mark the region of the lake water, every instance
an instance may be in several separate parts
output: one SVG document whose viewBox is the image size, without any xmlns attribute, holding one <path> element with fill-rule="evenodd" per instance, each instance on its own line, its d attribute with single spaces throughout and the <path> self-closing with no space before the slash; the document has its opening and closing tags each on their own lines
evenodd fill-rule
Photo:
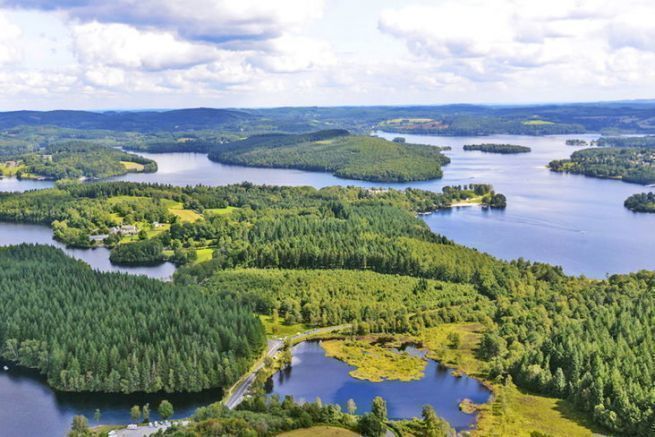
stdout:
<svg viewBox="0 0 655 437">
<path fill-rule="evenodd" d="M 166 280 L 171 278 L 176 269 L 173 263 L 164 263 L 156 266 L 140 267 L 130 267 L 113 265 L 109 260 L 110 251 L 106 248 L 102 247 L 91 249 L 84 249 L 66 248 L 65 245 L 54 240 L 52 236 L 52 230 L 47 226 L 28 224 L 4 223 L 0 222 L 0 246 L 5 246 L 24 243 L 41 244 L 45 244 L 52 245 L 61 249 L 69 255 L 85 262 L 95 269 L 100 271 L 111 272 L 121 272 L 139 275 L 146 275 L 154 278 Z"/>
<path fill-rule="evenodd" d="M 403 135 L 411 142 L 454 147 L 446 153 L 453 160 L 444 170 L 444 179 L 407 184 L 378 184 L 337 178 L 329 174 L 280 169 L 262 169 L 223 165 L 212 162 L 203 154 L 142 154 L 159 162 L 159 172 L 152 174 L 128 174 L 115 180 L 154 182 L 178 185 L 222 185 L 247 181 L 260 184 L 327 186 L 338 185 L 413 187 L 438 191 L 445 185 L 490 183 L 507 196 L 509 206 L 503 211 L 492 211 L 474 207 L 455 208 L 423 217 L 430 228 L 460 243 L 505 259 L 525 258 L 560 265 L 569 273 L 601 278 L 608 274 L 655 268 L 655 214 L 634 214 L 623 207 L 623 201 L 632 194 L 647 191 L 646 187 L 615 181 L 552 173 L 545 166 L 550 160 L 565 158 L 579 148 L 564 145 L 567 138 L 595 139 L 595 135 L 533 137 L 513 136 L 476 137 L 472 138 Z M 73 414 L 83 413 L 91 417 L 96 408 L 103 410 L 103 422 L 125 422 L 129 420 L 128 410 L 133 401 L 105 395 L 70 397 L 55 394 L 37 379 L 13 371 L 0 373 L 0 418 L 0 435 L 44 435 L 42 430 L 50 430 L 49 435 L 64 435 Z M 25 242 L 51 244 L 103 271 L 121 271 L 161 278 L 170 277 L 174 271 L 172 263 L 154 267 L 131 268 L 112 266 L 108 258 L 108 250 L 101 248 L 90 250 L 68 249 L 53 241 L 51 230 L 43 226 L 1 223 L 0 228 L 0 246 Z M 492 142 L 525 145 L 534 149 L 530 154 L 501 155 L 462 151 L 463 144 Z M 5 178 L 0 181 L 0 191 L 20 191 L 52 187 L 52 182 L 27 181 Z M 209 401 L 201 395 L 188 395 L 188 412 Z M 406 415 L 411 402 L 410 397 L 394 406 L 393 414 Z M 357 384 L 344 383 L 362 409 L 371 402 L 358 400 Z M 312 400 L 318 395 L 328 402 L 330 394 L 325 397 L 319 393 L 306 393 Z M 428 375 L 439 375 L 435 364 L 429 368 Z M 446 417 L 448 408 L 437 406 L 437 411 Z M 316 383 L 331 382 L 330 378 L 318 377 Z M 286 386 L 290 388 L 301 378 L 294 377 Z M 417 400 L 412 404 L 419 409 L 424 401 Z M 377 133 L 388 139 L 399 135 Z M 297 364 L 292 371 L 295 376 L 300 371 Z M 332 368 L 344 365 L 338 361 Z M 75 403 L 71 399 L 85 399 Z"/>
<path fill-rule="evenodd" d="M 490 183 L 508 198 L 508 207 L 503 211 L 488 211 L 475 207 L 457 208 L 436 213 L 423 218 L 433 230 L 457 242 L 508 260 L 520 257 L 561 265 L 567 273 L 599 278 L 612 273 L 623 273 L 644 269 L 655 269 L 655 214 L 633 213 L 623 207 L 623 201 L 632 194 L 647 191 L 647 187 L 616 181 L 553 173 L 545 167 L 550 160 L 566 158 L 578 148 L 564 145 L 567 138 L 596 139 L 597 135 L 550 136 L 541 137 L 501 135 L 486 137 L 448 137 L 403 135 L 410 142 L 453 147 L 447 154 L 452 161 L 444 170 L 444 179 L 404 184 L 382 184 L 343 179 L 324 173 L 282 169 L 263 169 L 224 165 L 210 161 L 205 155 L 188 153 L 141 154 L 158 162 L 159 172 L 150 174 L 129 174 L 114 179 L 139 182 L 157 182 L 176 185 L 223 185 L 248 181 L 259 184 L 280 185 L 307 185 L 318 187 L 337 185 L 412 187 L 438 191 L 445 185 L 477 183 Z M 532 147 L 531 154 L 503 155 L 463 151 L 461 145 L 484 142 L 520 144 Z M 17 181 L 0 181 L 0 189 L 20 190 L 51 186 L 51 182 Z M 392 139 L 396 134 L 377 132 L 381 136 Z"/>
<path fill-rule="evenodd" d="M 130 408 L 134 405 L 150 404 L 151 420 L 160 420 L 156 410 L 161 400 L 166 399 L 172 403 L 175 411 L 173 418 L 182 418 L 191 416 L 197 408 L 218 401 L 221 397 L 221 391 L 215 390 L 192 394 L 168 394 L 160 395 L 142 394 L 122 395 L 100 394 L 75 394 L 55 392 L 46 385 L 44 380 L 38 373 L 28 369 L 19 369 L 8 363 L 9 371 L 1 370 L 4 363 L 0 363 L 0 437 L 30 437 L 35 436 L 64 437 L 70 428 L 73 416 L 83 414 L 88 418 L 91 426 L 95 426 L 94 414 L 97 408 L 101 411 L 101 424 L 122 424 L 131 423 Z"/>
<path fill-rule="evenodd" d="M 379 396 L 386 399 L 389 417 L 393 419 L 407 419 L 421 416 L 422 407 L 427 404 L 432 405 L 439 416 L 445 419 L 458 431 L 465 430 L 475 423 L 475 415 L 465 414 L 459 410 L 459 403 L 466 398 L 478 404 L 488 402 L 490 395 L 489 390 L 476 380 L 465 376 L 459 377 L 451 376 L 451 370 L 432 360 L 428 360 L 424 377 L 419 380 L 406 382 L 396 381 L 371 382 L 354 378 L 348 374 L 354 367 L 334 358 L 327 357 L 319 342 L 303 342 L 293 348 L 291 366 L 275 374 L 268 382 L 269 394 L 278 394 L 282 399 L 287 395 L 293 396 L 296 401 L 314 401 L 317 396 L 325 403 L 339 404 L 345 412 L 348 399 L 353 399 L 357 406 L 357 414 L 362 414 L 369 411 L 373 398 Z"/>
</svg>

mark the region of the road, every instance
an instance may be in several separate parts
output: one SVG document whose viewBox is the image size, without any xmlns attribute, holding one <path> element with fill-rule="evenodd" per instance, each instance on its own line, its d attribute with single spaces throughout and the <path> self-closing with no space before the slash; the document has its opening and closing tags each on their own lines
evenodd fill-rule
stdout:
<svg viewBox="0 0 655 437">
<path fill-rule="evenodd" d="M 286 341 L 294 341 L 304 337 L 319 334 L 324 334 L 344 329 L 351 325 L 345 324 L 336 326 L 312 329 L 283 339 L 273 339 L 268 341 L 267 349 L 265 357 L 273 358 L 283 347 Z M 241 403 L 244 397 L 248 392 L 252 384 L 255 380 L 257 372 L 263 368 L 265 361 L 264 359 L 260 359 L 250 372 L 247 377 L 243 378 L 232 391 L 225 404 L 229 409 L 233 409 Z"/>
</svg>

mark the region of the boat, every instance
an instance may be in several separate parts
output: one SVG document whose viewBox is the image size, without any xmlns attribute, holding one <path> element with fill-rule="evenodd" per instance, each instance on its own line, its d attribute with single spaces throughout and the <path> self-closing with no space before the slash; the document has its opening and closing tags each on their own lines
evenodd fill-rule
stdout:
<svg viewBox="0 0 655 437">
<path fill-rule="evenodd" d="M 3 370 L 6 371 L 10 370 L 9 369 L 9 367 L 5 365 L 4 367 L 3 365 Z"/>
</svg>

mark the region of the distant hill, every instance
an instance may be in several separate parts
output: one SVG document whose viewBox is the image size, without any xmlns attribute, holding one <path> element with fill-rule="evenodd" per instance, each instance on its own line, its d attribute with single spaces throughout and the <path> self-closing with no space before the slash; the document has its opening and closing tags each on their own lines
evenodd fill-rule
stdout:
<svg viewBox="0 0 655 437">
<path fill-rule="evenodd" d="M 154 111 L 138 112 L 95 112 L 66 110 L 44 111 L 17 111 L 0 113 L 0 129 L 6 129 L 24 125 L 50 125 L 67 128 L 84 129 L 101 129 L 123 131 L 135 131 L 186 130 L 216 128 L 236 128 L 240 123 L 251 120 L 257 117 L 243 111 L 223 109 L 195 108 L 158 112 Z"/>
</svg>

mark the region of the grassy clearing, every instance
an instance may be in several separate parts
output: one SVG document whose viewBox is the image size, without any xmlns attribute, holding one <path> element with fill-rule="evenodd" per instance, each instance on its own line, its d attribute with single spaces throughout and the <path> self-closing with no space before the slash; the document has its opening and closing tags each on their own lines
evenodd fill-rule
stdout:
<svg viewBox="0 0 655 437">
<path fill-rule="evenodd" d="M 424 359 L 401 352 L 396 352 L 389 349 L 364 340 L 330 340 L 320 343 L 327 355 L 338 359 L 357 368 L 349 373 L 355 378 L 377 382 L 385 380 L 393 380 L 408 381 L 421 379 L 424 375 L 424 371 L 427 363 Z"/>
<path fill-rule="evenodd" d="M 259 315 L 260 319 L 265 329 L 266 335 L 269 337 L 284 337 L 294 335 L 311 329 L 311 327 L 305 324 L 300 323 L 289 325 L 283 324 L 280 319 L 278 323 L 274 323 L 271 316 L 265 315 Z"/>
<path fill-rule="evenodd" d="M 204 215 L 222 215 L 229 214 L 238 209 L 240 208 L 229 206 L 228 207 L 222 208 L 215 208 L 205 209 L 204 211 Z"/>
<path fill-rule="evenodd" d="M 314 426 L 314 427 L 296 430 L 279 434 L 279 436 L 288 437 L 352 437 L 359 436 L 359 434 L 344 428 L 335 427 L 333 426 Z"/>
<path fill-rule="evenodd" d="M 162 224 L 161 224 L 157 227 L 153 227 L 147 231 L 147 236 L 148 238 L 152 238 L 157 236 L 161 234 L 170 229 L 170 224 L 166 223 Z"/>
<path fill-rule="evenodd" d="M 451 207 L 463 206 L 476 205 L 481 205 L 483 201 L 483 196 L 476 196 L 478 197 L 473 197 L 468 199 L 458 200 L 455 202 L 451 203 Z"/>
<path fill-rule="evenodd" d="M 197 260 L 196 258 L 195 263 L 200 263 L 205 262 L 211 260 L 213 255 L 214 249 L 210 248 L 201 248 L 196 250 Z"/>
<path fill-rule="evenodd" d="M 184 209 L 169 209 L 170 213 L 176 216 L 183 222 L 194 222 L 199 220 L 203 218 L 203 216 L 192 210 Z"/>
<path fill-rule="evenodd" d="M 135 162 L 127 161 L 120 161 L 120 162 L 128 172 L 141 172 L 143 171 L 145 166 L 141 164 Z"/>
</svg>

